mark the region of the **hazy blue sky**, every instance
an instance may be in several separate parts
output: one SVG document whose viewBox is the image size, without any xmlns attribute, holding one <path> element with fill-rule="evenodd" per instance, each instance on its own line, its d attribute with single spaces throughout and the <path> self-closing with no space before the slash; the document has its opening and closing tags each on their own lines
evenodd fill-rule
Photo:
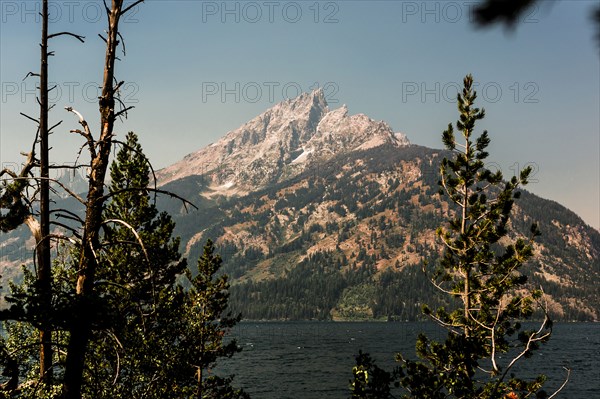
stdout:
<svg viewBox="0 0 600 399">
<path fill-rule="evenodd" d="M 543 197 L 556 200 L 578 213 L 589 225 L 600 228 L 600 71 L 598 49 L 589 13 L 597 1 L 546 1 L 526 15 L 513 33 L 500 28 L 476 30 L 470 20 L 471 1 L 203 1 L 149 0 L 122 22 L 127 54 L 118 65 L 117 78 L 128 82 L 123 94 L 127 103 L 136 106 L 127 121 L 117 127 L 120 138 L 129 130 L 135 130 L 156 168 L 163 167 L 212 142 L 283 99 L 322 86 L 333 109 L 346 103 L 351 113 L 365 113 L 374 119 L 387 121 L 395 130 L 405 133 L 413 143 L 440 149 L 442 130 L 457 117 L 455 96 L 465 74 L 472 73 L 478 83 L 480 106 L 486 107 L 487 117 L 480 125 L 491 133 L 491 167 L 500 168 L 509 176 L 529 163 L 536 167 L 535 180 L 527 189 Z M 66 37 L 52 41 L 51 80 L 58 83 L 51 121 L 65 120 L 50 139 L 55 161 L 73 161 L 82 138 L 68 133 L 77 123 L 63 108 L 70 105 L 84 113 L 97 134 L 97 88 L 102 74 L 103 43 L 96 34 L 103 32 L 105 21 L 98 1 L 51 1 L 52 32 L 68 30 L 88 36 L 85 45 Z M 35 132 L 33 123 L 18 115 L 20 111 L 36 115 L 35 79 L 22 80 L 28 71 L 38 71 L 40 24 L 36 12 L 39 1 L 0 1 L 0 81 L 2 85 L 0 117 L 0 161 L 5 167 L 22 161 L 19 152 L 29 148 Z"/>
</svg>

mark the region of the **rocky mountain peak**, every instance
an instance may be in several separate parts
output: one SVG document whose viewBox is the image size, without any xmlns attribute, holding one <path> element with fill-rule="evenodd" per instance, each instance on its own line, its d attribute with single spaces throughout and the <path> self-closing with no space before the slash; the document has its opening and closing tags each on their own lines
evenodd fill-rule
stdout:
<svg viewBox="0 0 600 399">
<path fill-rule="evenodd" d="M 300 116 L 305 115 L 309 116 L 319 115 L 329 111 L 328 106 L 323 89 L 319 88 L 310 93 L 303 93 L 297 97 L 292 99 L 286 99 L 269 110 L 288 110 L 291 112 Z"/>
<path fill-rule="evenodd" d="M 410 144 L 404 135 L 396 133 L 383 121 L 375 121 L 362 114 L 350 115 L 345 105 L 330 111 L 322 88 L 309 93 L 304 93 L 293 99 L 288 99 L 274 106 L 238 128 L 228 133 L 217 142 L 187 156 L 181 161 L 158 172 L 159 184 L 165 184 L 188 176 L 203 175 L 209 179 L 210 190 L 206 195 L 220 194 L 225 195 L 244 194 L 266 185 L 292 177 L 300 173 L 313 162 L 330 158 L 341 153 L 384 145 L 405 146 Z"/>
</svg>

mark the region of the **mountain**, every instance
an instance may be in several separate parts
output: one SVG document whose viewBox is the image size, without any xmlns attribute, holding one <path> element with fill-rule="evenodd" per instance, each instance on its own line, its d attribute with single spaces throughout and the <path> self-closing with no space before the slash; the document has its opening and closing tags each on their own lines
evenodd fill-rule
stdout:
<svg viewBox="0 0 600 399">
<path fill-rule="evenodd" d="M 322 91 L 318 90 L 278 104 L 212 144 L 157 172 L 160 187 L 193 202 L 199 209 L 185 208 L 178 199 L 159 197 L 158 205 L 173 215 L 184 253 L 194 265 L 207 238 L 214 240 L 224 260 L 223 270 L 232 277 L 231 306 L 249 319 L 359 319 L 410 320 L 420 318 L 421 303 L 454 306 L 436 293 L 422 271 L 424 260 L 433 268 L 442 251 L 434 231 L 446 220 L 453 207 L 437 191 L 439 163 L 448 153 L 411 144 L 404 134 L 394 132 L 385 122 L 375 121 L 362 114 L 349 115 L 347 108 L 329 109 Z M 523 190 L 521 198 L 516 202 L 509 240 L 527 234 L 532 221 L 538 222 L 542 235 L 535 243 L 536 256 L 525 269 L 532 286 L 544 288 L 550 312 L 558 320 L 600 320 L 600 233 L 583 222 L 577 215 L 554 201 L 543 199 Z M 19 263 L 31 258 L 32 242 L 26 229 L 2 236 L 0 243 L 0 270 L 5 288 L 7 279 L 19 279 Z M 57 200 L 56 208 L 64 206 Z"/>
<path fill-rule="evenodd" d="M 179 162 L 159 171 L 157 178 L 161 185 L 187 177 L 201 175 L 210 177 L 208 197 L 212 194 L 235 195 L 246 194 L 256 189 L 296 176 L 319 161 L 330 158 L 336 154 L 375 147 L 385 144 L 400 147 L 409 145 L 408 139 L 400 133 L 396 133 L 383 121 L 374 121 L 362 114 L 349 116 L 346 106 L 329 111 L 322 88 L 310 93 L 305 93 L 294 99 L 289 99 L 268 110 L 237 129 L 226 134 L 221 140 L 187 156 Z"/>
<path fill-rule="evenodd" d="M 435 237 L 435 229 L 446 220 L 451 207 L 438 193 L 438 162 L 449 153 L 410 144 L 405 135 L 396 133 L 384 122 L 373 121 L 364 115 L 349 115 L 346 106 L 330 111 L 321 91 L 315 91 L 277 105 L 207 147 L 185 157 L 182 161 L 157 172 L 161 186 L 194 202 L 200 209 L 188 212 L 177 201 L 164 199 L 161 206 L 175 214 L 178 235 L 182 237 L 182 249 L 192 260 L 198 256 L 205 240 L 211 238 L 216 242 L 224 259 L 224 270 L 233 278 L 232 305 L 250 319 L 414 319 L 420 316 L 420 304 L 424 302 L 448 305 L 436 293 L 421 271 L 424 259 L 433 265 L 442 251 Z M 600 233 L 587 225 L 575 214 L 559 204 L 523 191 L 522 198 L 517 200 L 510 238 L 527 233 L 532 222 L 539 222 L 542 234 L 535 246 L 537 256 L 526 269 L 532 285 L 544 287 L 552 316 L 562 320 L 600 320 L 600 298 L 596 287 L 600 279 Z"/>
<path fill-rule="evenodd" d="M 78 194 L 86 193 L 88 188 L 88 182 L 86 176 L 86 171 L 82 169 L 76 170 L 63 170 L 57 169 L 57 175 L 52 177 L 71 191 Z M 71 197 L 63 188 L 58 188 L 51 193 L 52 199 L 58 198 L 65 199 Z"/>
</svg>

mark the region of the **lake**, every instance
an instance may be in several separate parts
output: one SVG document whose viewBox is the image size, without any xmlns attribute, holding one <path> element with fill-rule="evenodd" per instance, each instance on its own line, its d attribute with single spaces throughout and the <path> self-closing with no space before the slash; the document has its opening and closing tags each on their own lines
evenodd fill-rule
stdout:
<svg viewBox="0 0 600 399">
<path fill-rule="evenodd" d="M 432 323 L 385 323 L 301 322 L 241 322 L 232 333 L 244 350 L 231 359 L 223 360 L 218 372 L 235 373 L 234 386 L 242 387 L 255 399 L 340 399 L 349 397 L 349 383 L 355 355 L 361 349 L 374 357 L 380 367 L 390 370 L 394 364 L 394 354 L 399 351 L 407 356 L 413 356 L 416 337 L 421 330 L 431 338 L 442 340 L 445 334 Z M 571 369 L 570 383 L 556 398 L 575 399 L 588 399 L 600 397 L 600 323 L 556 323 L 551 341 L 530 359 L 525 359 L 517 372 L 531 374 L 544 373 L 549 377 L 545 387 L 549 394 L 563 383 L 566 373 L 563 366 Z"/>
</svg>

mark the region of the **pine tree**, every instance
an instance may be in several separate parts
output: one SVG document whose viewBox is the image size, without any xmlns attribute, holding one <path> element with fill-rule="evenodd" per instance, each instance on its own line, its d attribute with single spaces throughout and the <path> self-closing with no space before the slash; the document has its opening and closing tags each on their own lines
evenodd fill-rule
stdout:
<svg viewBox="0 0 600 399">
<path fill-rule="evenodd" d="M 214 254 L 210 241 L 198 263 L 199 275 L 193 277 L 178 253 L 179 239 L 172 238 L 174 223 L 168 214 L 158 212 L 148 189 L 150 182 L 150 167 L 135 134 L 129 132 L 126 142 L 111 167 L 110 201 L 103 212 L 107 225 L 105 240 L 108 245 L 103 258 L 110 267 L 105 268 L 100 281 L 106 281 L 105 298 L 110 298 L 109 314 L 112 321 L 109 330 L 99 331 L 90 348 L 86 390 L 96 398 L 189 398 L 201 387 L 207 386 L 202 392 L 222 392 L 230 395 L 208 396 L 204 394 L 195 397 L 243 397 L 243 393 L 235 391 L 230 385 L 231 379 L 214 377 L 197 379 L 198 370 L 213 366 L 219 357 L 232 355 L 238 351 L 234 340 L 224 344 L 224 334 L 239 321 L 239 317 L 228 317 L 222 313 L 227 309 L 228 287 L 226 275 L 212 281 L 221 264 L 220 256 Z M 191 281 L 191 288 L 186 289 L 177 282 L 182 273 Z"/>
<path fill-rule="evenodd" d="M 473 79 L 469 74 L 464 80 L 464 88 L 458 97 L 459 120 L 455 123 L 464 140 L 463 144 L 458 144 L 451 123 L 442 136 L 444 145 L 453 155 L 452 159 L 445 158 L 441 164 L 440 194 L 447 196 L 450 206 L 448 223 L 437 230 L 437 235 L 445 250 L 441 262 L 432 275 L 432 282 L 437 289 L 455 301 L 457 310 L 450 312 L 442 308 L 433 311 L 425 305 L 424 312 L 449 332 L 444 342 L 436 342 L 420 333 L 415 348 L 422 361 L 412 361 L 399 354 L 396 358 L 402 365 L 392 373 L 385 374 L 389 379 L 394 380 L 408 392 L 405 398 L 433 399 L 442 398 L 484 398 L 488 399 L 536 397 L 545 399 L 548 395 L 541 389 L 546 376 L 540 375 L 529 382 L 513 375 L 513 366 L 520 360 L 527 357 L 550 337 L 552 324 L 547 315 L 537 330 L 525 330 L 519 321 L 531 317 L 541 296 L 541 291 L 529 291 L 526 285 L 527 277 L 520 272 L 521 267 L 533 256 L 533 240 L 539 233 L 536 225 L 531 226 L 530 238 L 513 238 L 509 231 L 509 222 L 514 200 L 519 198 L 518 187 L 526 184 L 532 169 L 528 167 L 505 183 L 501 172 L 492 173 L 484 167 L 484 161 L 488 156 L 486 149 L 491 141 L 486 130 L 475 139 L 474 130 L 476 122 L 484 118 L 484 110 L 474 107 L 476 92 L 472 89 Z M 354 392 L 374 386 L 390 385 L 386 379 L 372 379 L 368 386 L 361 382 L 366 378 L 355 373 Z M 388 398 L 388 395 L 354 396 Z"/>
<path fill-rule="evenodd" d="M 172 237 L 175 225 L 168 213 L 158 213 L 150 186 L 150 167 L 135 134 L 130 132 L 111 167 L 109 199 L 103 211 L 102 251 L 97 254 L 100 267 L 96 276 L 94 301 L 90 304 L 95 315 L 92 331 L 85 355 L 82 395 L 96 399 L 133 398 L 159 399 L 164 398 L 247 398 L 247 394 L 231 387 L 232 376 L 224 378 L 208 374 L 220 358 L 231 356 L 239 351 L 235 341 L 226 339 L 226 334 L 241 318 L 226 313 L 229 287 L 226 276 L 216 277 L 222 262 L 210 241 L 198 263 L 199 274 L 193 277 L 179 251 L 179 239 Z M 9 360 L 19 363 L 21 373 L 8 380 L 1 391 L 24 398 L 57 398 L 60 394 L 65 360 L 62 349 L 56 351 L 56 385 L 46 386 L 37 383 L 36 346 L 38 339 L 35 327 L 26 322 L 7 323 L 8 338 L 5 347 L 0 347 L 0 358 L 5 353 L 13 354 Z M 67 345 L 73 290 L 69 283 L 75 275 L 80 249 L 75 246 L 62 251 L 53 266 L 53 304 L 54 342 L 58 349 Z M 35 281 L 34 274 L 24 269 L 24 285 L 12 287 L 12 298 L 23 298 Z M 186 288 L 179 282 L 186 277 L 189 281 Z"/>
<path fill-rule="evenodd" d="M 90 345 L 88 357 L 90 366 L 85 375 L 84 389 L 97 398 L 136 397 L 163 382 L 154 377 L 160 367 L 158 363 L 170 348 L 166 346 L 154 346 L 169 319 L 163 319 L 164 303 L 171 296 L 177 276 L 184 273 L 186 262 L 179 253 L 179 239 L 172 238 L 174 223 L 168 213 L 159 213 L 148 189 L 150 182 L 150 167 L 135 134 L 130 132 L 110 169 L 111 182 L 109 188 L 110 200 L 103 211 L 104 227 L 104 250 L 101 255 L 101 262 L 107 266 L 98 271 L 97 286 L 103 301 L 103 312 L 106 322 L 95 332 Z M 114 380 L 113 384 L 106 383 Z"/>
<path fill-rule="evenodd" d="M 228 311 L 229 287 L 227 275 L 216 276 L 222 264 L 222 258 L 214 252 L 213 241 L 208 240 L 197 263 L 198 273 L 195 277 L 188 269 L 185 274 L 192 285 L 183 297 L 182 306 L 178 306 L 181 316 L 171 322 L 170 327 L 179 337 L 172 356 L 174 361 L 167 363 L 166 372 L 179 391 L 173 391 L 173 397 L 216 398 L 250 398 L 244 392 L 233 389 L 230 384 L 233 376 L 224 378 L 210 374 L 219 359 L 232 357 L 236 353 L 240 351 L 235 340 L 226 341 L 226 335 L 231 329 L 241 319 L 241 315 L 233 315 Z"/>
</svg>

